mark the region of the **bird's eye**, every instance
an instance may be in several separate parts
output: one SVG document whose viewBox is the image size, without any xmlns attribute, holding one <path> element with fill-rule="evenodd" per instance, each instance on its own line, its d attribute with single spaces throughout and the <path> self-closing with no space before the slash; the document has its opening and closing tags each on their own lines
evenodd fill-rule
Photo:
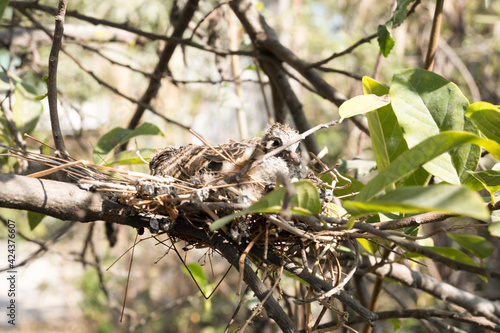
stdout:
<svg viewBox="0 0 500 333">
<path fill-rule="evenodd" d="M 276 138 L 271 141 L 272 143 L 272 147 L 275 148 L 282 146 L 282 143 L 281 139 L 277 138 Z"/>
</svg>

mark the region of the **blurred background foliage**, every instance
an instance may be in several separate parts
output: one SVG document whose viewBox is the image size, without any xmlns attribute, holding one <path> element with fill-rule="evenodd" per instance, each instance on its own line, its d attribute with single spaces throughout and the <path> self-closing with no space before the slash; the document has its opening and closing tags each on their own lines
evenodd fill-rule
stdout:
<svg viewBox="0 0 500 333">
<path fill-rule="evenodd" d="M 164 256 L 167 248 L 153 239 L 140 243 L 135 250 L 135 259 L 130 275 L 124 322 L 118 323 L 128 274 L 128 254 L 108 271 L 96 274 L 98 266 L 107 267 L 134 243 L 135 232 L 129 228 L 120 229 L 118 245 L 108 248 L 102 225 L 77 224 L 57 245 L 56 250 L 45 254 L 46 269 L 58 272 L 51 287 L 41 280 L 34 279 L 36 300 L 53 297 L 61 301 L 50 308 L 58 313 L 53 317 L 41 315 L 47 310 L 41 302 L 31 310 L 41 316 L 31 322 L 24 318 L 26 329 L 64 331 L 75 326 L 66 326 L 67 319 L 84 331 L 109 332 L 127 330 L 142 332 L 222 332 L 234 308 L 237 274 L 232 269 L 210 301 L 205 301 L 173 251 Z M 106 31 L 71 17 L 66 17 L 66 32 L 81 31 L 64 41 L 64 45 L 88 71 L 64 54 L 60 55 L 58 78 L 61 119 L 69 151 L 74 158 L 91 160 L 92 151 L 101 136 L 116 126 L 126 127 L 135 109 L 135 105 L 101 85 L 90 75 L 89 71 L 125 95 L 137 100 L 142 96 L 157 62 L 162 41 L 126 36 L 120 40 L 109 40 Z M 247 57 L 239 57 L 242 83 L 242 96 L 236 95 L 233 81 L 221 80 L 221 69 L 230 79 L 230 57 L 220 59 L 221 65 L 217 68 L 214 54 L 189 47 L 177 47 L 169 67 L 177 83 L 166 77 L 153 105 L 160 114 L 191 127 L 211 143 L 221 143 L 239 137 L 235 107 L 241 107 L 246 113 L 250 136 L 259 135 L 268 119 L 254 60 Z M 353 1 L 301 0 L 255 1 L 261 13 L 278 34 L 281 42 L 306 61 L 315 62 L 346 49 L 362 38 L 372 34 L 391 17 L 394 1 L 357 0 Z M 500 105 L 500 1 L 458 0 L 445 2 L 441 42 L 437 54 L 434 71 L 458 85 L 471 103 L 482 100 Z M 328 63 L 328 68 L 347 73 L 329 72 L 323 74 L 324 79 L 348 98 L 362 93 L 360 77 L 371 76 L 388 85 L 393 75 L 398 69 L 423 66 L 435 3 L 423 0 L 402 25 L 393 31 L 395 47 L 387 58 L 381 57 L 375 39 Z M 17 85 L 15 91 L 33 106 L 18 110 L 19 119 L 36 119 L 37 127 L 30 133 L 40 141 L 52 142 L 46 100 L 36 100 L 47 92 L 43 77 L 46 73 L 51 43 L 48 38 L 36 37 L 29 43 L 17 45 L 15 52 L 6 48 L 0 49 L 0 63 Z M 90 16 L 127 24 L 145 31 L 169 35 L 173 29 L 170 19 L 171 1 L 89 0 L 70 0 L 68 9 Z M 342 125 L 316 134 L 319 145 L 328 147 L 329 153 L 325 158 L 332 166 L 337 160 L 371 159 L 370 142 L 352 123 L 346 121 Z M 156 124 L 166 137 L 138 137 L 130 147 L 153 148 L 199 142 L 188 132 L 147 111 L 142 120 Z M 328 101 L 312 93 L 297 82 L 292 86 L 302 102 L 307 117 L 312 126 L 338 118 L 337 108 Z M 212 288 L 229 268 L 208 250 L 192 250 L 186 255 L 179 249 L 186 262 L 203 264 L 206 276 L 202 288 Z M 53 235 L 62 224 L 48 217 L 32 232 L 25 224 L 18 229 L 29 238 L 43 241 Z M 32 23 L 8 6 L 1 21 L 4 33 L 11 28 L 33 28 Z M 73 300 L 61 298 L 59 283 L 71 284 L 81 291 Z M 251 43 L 234 17 L 230 17 L 236 26 L 239 48 L 251 50 Z M 219 2 L 202 0 L 195 20 L 199 21 Z M 208 24 L 203 22 L 193 40 L 203 45 L 209 37 Z M 50 29 L 53 25 L 53 16 L 40 12 L 33 12 L 37 20 Z M 22 222 L 27 219 L 25 212 L 2 212 L 2 217 Z M 2 172 L 13 172 L 17 161 L 1 157 Z M 243 324 L 253 304 L 247 302 L 236 318 Z M 38 247 L 26 241 L 21 252 L 23 256 Z M 294 293 L 299 283 L 289 282 L 285 292 Z M 95 248 L 87 249 L 85 239 L 93 236 Z M 400 332 L 412 332 L 412 325 L 406 321 Z M 2 143 L 13 145 L 7 133 L 3 133 Z M 148 173 L 146 165 L 127 166 Z M 57 7 L 57 1 L 40 1 L 41 4 Z M 267 101 L 271 103 L 269 86 L 264 84 Z M 227 48 L 230 41 L 222 35 L 222 47 Z M 265 325 L 265 318 L 258 318 L 254 326 Z M 423 293 L 416 301 L 421 305 L 427 301 Z M 393 329 L 398 323 L 388 323 L 386 329 Z M 37 148 L 38 144 L 28 141 L 28 147 Z M 40 116 L 38 109 L 41 105 L 45 109 Z M 4 70 L 2 85 L 7 84 Z M 2 44 L 7 40 L 3 33 Z"/>
</svg>

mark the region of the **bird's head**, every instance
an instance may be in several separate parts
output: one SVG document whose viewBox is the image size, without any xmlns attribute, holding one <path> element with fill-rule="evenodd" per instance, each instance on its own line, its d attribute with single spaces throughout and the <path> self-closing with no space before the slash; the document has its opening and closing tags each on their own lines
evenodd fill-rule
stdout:
<svg viewBox="0 0 500 333">
<path fill-rule="evenodd" d="M 262 142 L 261 144 L 265 154 L 266 154 L 292 141 L 296 136 L 299 133 L 285 124 L 276 123 L 271 126 L 267 128 L 262 138 Z M 296 164 L 300 163 L 299 157 L 296 152 L 299 144 L 300 143 L 296 142 L 288 147 L 283 151 L 275 155 L 289 160 Z"/>
</svg>

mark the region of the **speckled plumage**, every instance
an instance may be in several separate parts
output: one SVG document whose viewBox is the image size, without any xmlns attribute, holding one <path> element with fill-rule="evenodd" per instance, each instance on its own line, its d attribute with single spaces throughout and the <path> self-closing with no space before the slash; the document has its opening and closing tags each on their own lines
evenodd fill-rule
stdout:
<svg viewBox="0 0 500 333">
<path fill-rule="evenodd" d="M 276 174 L 280 172 L 292 178 L 302 176 L 304 167 L 300 165 L 296 151 L 298 147 L 298 143 L 293 144 L 282 152 L 266 159 L 260 164 L 251 168 L 253 162 L 261 158 L 269 152 L 282 146 L 293 139 L 297 133 L 287 125 L 275 124 L 266 129 L 262 138 L 255 138 L 239 141 L 234 141 L 213 147 L 195 145 L 191 144 L 177 148 L 169 147 L 159 151 L 151 158 L 150 165 L 151 174 L 157 176 L 171 176 L 180 180 L 200 182 L 204 184 L 211 179 L 219 181 L 224 180 L 233 182 L 235 175 L 238 181 L 253 180 L 268 182 L 275 182 Z"/>
</svg>

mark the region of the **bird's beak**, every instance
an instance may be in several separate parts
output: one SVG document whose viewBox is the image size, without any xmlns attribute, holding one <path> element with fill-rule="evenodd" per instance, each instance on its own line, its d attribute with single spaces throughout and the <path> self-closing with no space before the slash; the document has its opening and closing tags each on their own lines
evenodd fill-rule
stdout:
<svg viewBox="0 0 500 333">
<path fill-rule="evenodd" d="M 296 165 L 300 165 L 300 159 L 297 153 L 290 151 L 289 150 L 288 154 L 292 162 Z"/>
</svg>

